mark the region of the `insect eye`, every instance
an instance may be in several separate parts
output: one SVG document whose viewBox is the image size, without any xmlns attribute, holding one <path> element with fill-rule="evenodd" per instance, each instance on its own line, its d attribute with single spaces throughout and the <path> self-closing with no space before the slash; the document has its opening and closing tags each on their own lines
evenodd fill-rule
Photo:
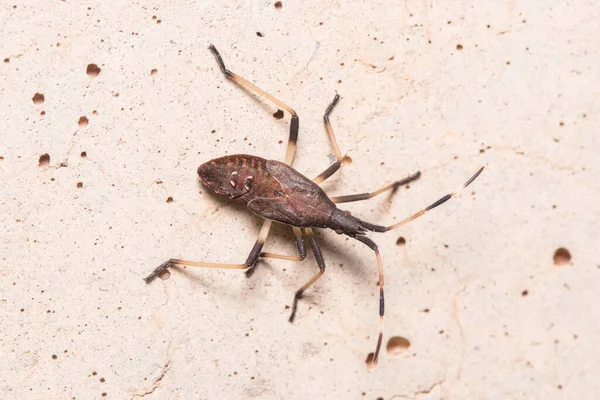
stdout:
<svg viewBox="0 0 600 400">
<path fill-rule="evenodd" d="M 253 182 L 253 176 L 250 176 L 246 178 L 244 182 L 244 187 L 246 190 L 250 190 L 251 187 Z"/>
</svg>

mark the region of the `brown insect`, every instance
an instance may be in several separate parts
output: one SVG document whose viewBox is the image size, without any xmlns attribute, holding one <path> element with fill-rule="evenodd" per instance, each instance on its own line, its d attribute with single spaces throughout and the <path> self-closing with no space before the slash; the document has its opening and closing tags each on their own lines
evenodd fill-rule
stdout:
<svg viewBox="0 0 600 400">
<path fill-rule="evenodd" d="M 368 223 L 338 208 L 335 204 L 369 199 L 389 190 L 395 191 L 399 187 L 415 180 L 420 176 L 419 172 L 393 183 L 374 192 L 332 197 L 328 196 L 318 185 L 338 171 L 342 164 L 342 158 L 328 117 L 340 98 L 336 95 L 324 114 L 324 123 L 335 153 L 336 161 L 314 179 L 309 179 L 290 166 L 294 158 L 299 128 L 299 118 L 294 110 L 246 80 L 226 69 L 220 54 L 214 46 L 210 44 L 209 49 L 213 53 L 220 68 L 227 78 L 244 87 L 265 96 L 279 107 L 291 114 L 290 132 L 285 161 L 267 160 L 256 156 L 240 154 L 213 159 L 201 165 L 197 170 L 202 183 L 217 194 L 225 195 L 234 201 L 246 205 L 250 211 L 265 219 L 257 239 L 244 264 L 223 264 L 171 259 L 160 265 L 145 280 L 148 284 L 169 266 L 184 265 L 197 267 L 243 269 L 249 277 L 254 270 L 260 257 L 300 261 L 306 257 L 305 236 L 309 240 L 320 271 L 296 292 L 289 321 L 293 322 L 297 309 L 298 301 L 304 292 L 325 273 L 325 262 L 313 231 L 316 228 L 329 228 L 340 234 L 345 234 L 365 244 L 375 252 L 379 274 L 379 300 L 380 330 L 375 351 L 366 360 L 371 367 L 376 365 L 383 338 L 384 306 L 384 286 L 382 261 L 377 245 L 366 236 L 367 231 L 385 232 L 399 227 L 419 217 L 450 199 L 476 179 L 482 171 L 483 166 L 458 190 L 444 196 L 429 206 L 401 221 L 387 227 Z M 261 252 L 273 221 L 292 226 L 299 255 L 293 256 Z"/>
</svg>

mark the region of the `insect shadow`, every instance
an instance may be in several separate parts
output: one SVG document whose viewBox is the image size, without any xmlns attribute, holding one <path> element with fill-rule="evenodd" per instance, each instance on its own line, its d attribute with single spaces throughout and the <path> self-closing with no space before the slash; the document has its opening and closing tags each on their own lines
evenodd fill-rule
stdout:
<svg viewBox="0 0 600 400">
<path fill-rule="evenodd" d="M 393 191 L 419 178 L 418 172 L 373 192 L 330 197 L 318 186 L 340 169 L 343 160 L 329 118 L 340 97 L 336 94 L 324 113 L 323 121 L 337 160 L 312 180 L 291 167 L 296 151 L 299 128 L 299 117 L 293 109 L 248 81 L 228 70 L 216 48 L 211 44 L 209 48 L 224 76 L 248 91 L 260 94 L 291 115 L 289 137 L 284 163 L 246 154 L 235 154 L 214 159 L 200 165 L 197 172 L 202 183 L 216 194 L 226 196 L 234 202 L 244 205 L 256 215 L 264 219 L 258 237 L 245 262 L 240 264 L 227 264 L 176 259 L 168 259 L 144 279 L 149 283 L 170 266 L 184 265 L 196 267 L 238 269 L 245 270 L 247 276 L 252 275 L 260 258 L 265 258 L 301 261 L 306 258 L 306 241 L 310 242 L 319 270 L 311 279 L 295 292 L 289 321 L 293 323 L 298 307 L 298 301 L 306 290 L 310 287 L 324 274 L 326 266 L 322 252 L 313 229 L 327 228 L 355 239 L 369 247 L 375 254 L 378 270 L 380 328 L 375 351 L 367 356 L 367 363 L 371 368 L 377 364 L 383 336 L 384 318 L 384 289 L 383 266 L 378 246 L 367 236 L 367 232 L 388 232 L 414 220 L 447 201 L 473 182 L 483 170 L 483 166 L 457 190 L 442 197 L 427 207 L 397 223 L 387 226 L 376 225 L 351 215 L 348 211 L 340 210 L 335 204 L 366 200 L 388 191 Z M 287 255 L 271 253 L 262 251 L 273 222 L 291 226 L 296 240 L 298 255 Z"/>
</svg>

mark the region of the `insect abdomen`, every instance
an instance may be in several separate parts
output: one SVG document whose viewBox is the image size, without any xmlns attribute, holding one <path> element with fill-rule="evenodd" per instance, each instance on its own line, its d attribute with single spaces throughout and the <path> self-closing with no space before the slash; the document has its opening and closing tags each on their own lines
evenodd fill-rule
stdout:
<svg viewBox="0 0 600 400">
<path fill-rule="evenodd" d="M 260 216 L 290 225 L 302 227 L 327 227 L 336 208 L 333 203 L 319 186 L 303 175 L 286 164 L 272 160 L 266 160 L 266 166 L 267 174 L 263 182 L 263 187 L 255 192 L 255 197 L 248 204 L 248 208 Z"/>
</svg>

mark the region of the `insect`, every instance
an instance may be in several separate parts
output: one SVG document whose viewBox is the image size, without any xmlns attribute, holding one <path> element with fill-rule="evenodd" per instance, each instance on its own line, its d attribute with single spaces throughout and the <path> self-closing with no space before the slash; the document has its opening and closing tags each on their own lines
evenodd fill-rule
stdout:
<svg viewBox="0 0 600 400">
<path fill-rule="evenodd" d="M 294 110 L 282 102 L 226 68 L 221 56 L 212 43 L 209 47 L 225 77 L 245 88 L 264 96 L 291 115 L 289 138 L 284 163 L 246 154 L 238 154 L 217 158 L 200 165 L 197 172 L 202 183 L 217 194 L 227 196 L 233 201 L 246 205 L 251 212 L 265 219 L 257 239 L 245 262 L 241 264 L 225 264 L 174 259 L 164 262 L 144 280 L 149 283 L 170 266 L 183 265 L 197 267 L 243 269 L 248 277 L 252 274 L 259 258 L 268 258 L 301 261 L 306 257 L 305 237 L 310 242 L 319 270 L 308 282 L 295 292 L 289 321 L 293 322 L 297 311 L 298 303 L 304 292 L 316 282 L 325 272 L 325 262 L 313 230 L 319 228 L 328 228 L 362 242 L 375 253 L 378 270 L 380 328 L 375 351 L 368 356 L 367 362 L 371 367 L 377 364 L 383 336 L 384 324 L 384 289 L 383 266 L 378 246 L 367 236 L 367 232 L 387 232 L 414 220 L 450 199 L 476 179 L 483 170 L 479 169 L 460 189 L 444 196 L 427 207 L 403 220 L 389 226 L 371 224 L 337 208 L 336 204 L 365 200 L 407 184 L 419 178 L 419 172 L 384 187 L 374 192 L 330 197 L 318 185 L 334 174 L 342 165 L 342 157 L 328 117 L 339 100 L 337 93 L 326 110 L 323 118 L 326 130 L 335 153 L 336 161 L 315 178 L 311 180 L 291 167 L 295 153 L 299 129 L 299 118 Z M 298 256 L 275 254 L 262 251 L 273 221 L 292 227 L 296 240 Z"/>
</svg>

